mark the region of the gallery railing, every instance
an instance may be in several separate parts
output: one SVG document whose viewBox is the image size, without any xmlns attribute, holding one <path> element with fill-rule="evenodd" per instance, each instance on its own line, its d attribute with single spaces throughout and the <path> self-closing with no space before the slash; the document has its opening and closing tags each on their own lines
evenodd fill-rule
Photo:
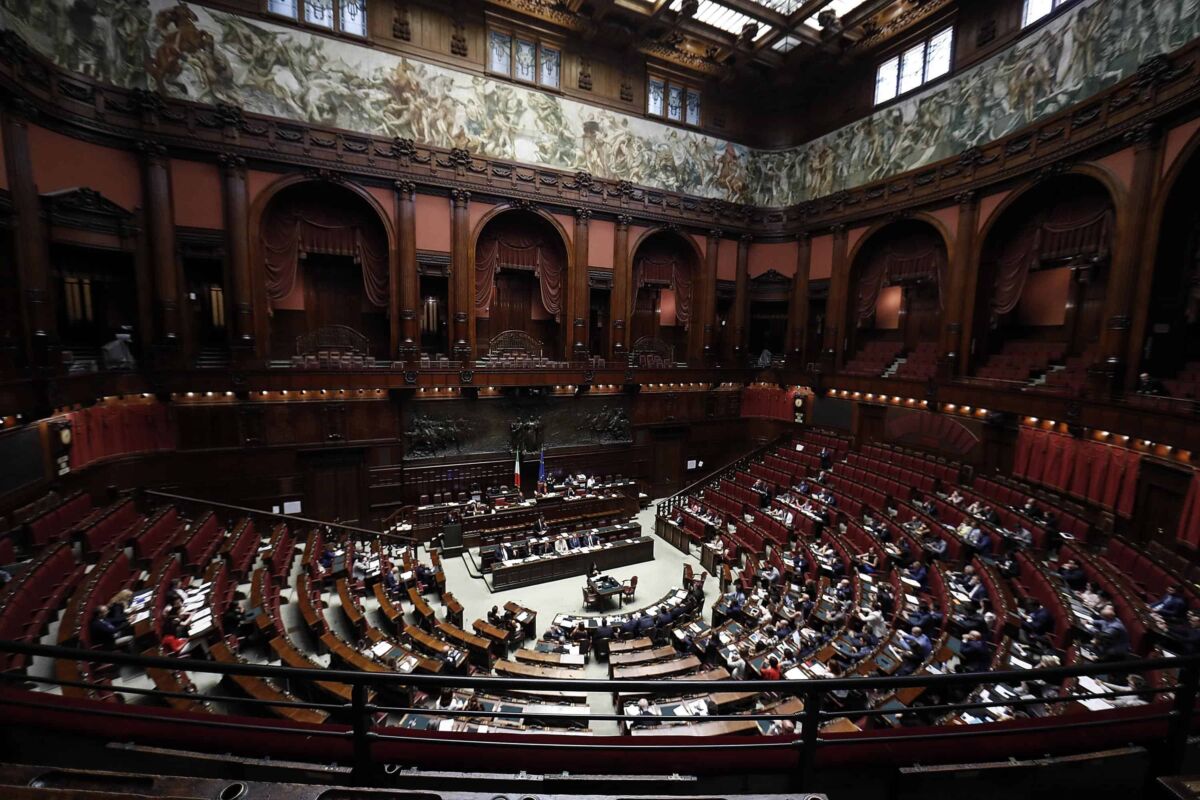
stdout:
<svg viewBox="0 0 1200 800">
<path fill-rule="evenodd" d="M 259 677 L 295 683 L 308 680 L 350 686 L 350 703 L 232 697 L 90 683 L 45 676 L 60 674 L 55 670 L 0 674 L 0 706 L 46 714 L 60 698 L 36 691 L 18 691 L 29 686 L 70 687 L 144 698 L 228 702 L 237 706 L 312 709 L 338 715 L 343 724 L 288 726 L 217 715 L 155 718 L 160 722 L 194 728 L 200 737 L 213 730 L 265 732 L 350 742 L 354 779 L 366 785 L 385 767 L 376 749 L 388 743 L 436 744 L 446 746 L 506 748 L 512 752 L 548 747 L 544 737 L 535 742 L 525 737 L 467 739 L 445 734 L 415 737 L 403 728 L 373 725 L 377 714 L 417 714 L 433 718 L 512 719 L 531 715 L 525 711 L 456 710 L 385 704 L 380 698 L 403 696 L 407 689 L 425 689 L 434 697 L 439 691 L 461 689 L 500 693 L 517 691 L 640 692 L 679 697 L 739 689 L 801 699 L 800 713 L 760 712 L 709 715 L 703 720 L 792 720 L 795 733 L 757 737 L 689 737 L 685 743 L 656 736 L 629 737 L 620 741 L 566 737 L 552 745 L 565 753 L 573 750 L 670 751 L 695 752 L 699 768 L 707 751 L 780 750 L 780 763 L 804 776 L 811 775 L 821 748 L 865 745 L 881 740 L 869 730 L 853 735 L 822 730 L 833 720 L 893 718 L 910 714 L 936 715 L 940 720 L 1001 705 L 995 699 L 978 699 L 978 688 L 1035 683 L 1053 687 L 1083 676 L 1141 674 L 1146 688 L 1053 693 L 1034 698 L 1013 697 L 1001 704 L 1015 712 L 1038 705 L 1050 711 L 1016 733 L 1036 735 L 1039 748 L 1069 750 L 1078 743 L 1046 736 L 1115 727 L 1132 742 L 1138 725 L 1152 724 L 1154 733 L 1146 735 L 1158 776 L 1178 773 L 1182 767 L 1187 739 L 1193 725 L 1200 672 L 1200 656 L 1147 659 L 1117 663 L 1090 663 L 1039 670 L 783 681 L 555 679 L 377 673 L 332 669 L 296 669 L 277 666 L 136 655 L 0 641 L 0 653 L 200 674 Z M 973 740 L 1015 732 L 1003 725 L 955 724 L 925 727 L 889 741 L 907 743 L 957 741 L 968 751 Z M 956 691 L 966 699 L 899 710 L 894 704 L 867 703 L 848 714 L 837 695 L 849 691 L 869 692 L 877 699 L 914 688 L 941 698 Z M 146 717 L 129 703 L 71 703 L 68 713 L 129 721 Z M 1136 695 L 1153 701 L 1117 712 L 1091 711 L 1057 716 L 1055 708 L 1090 700 L 1115 700 Z M 624 714 L 592 713 L 588 710 L 554 716 L 562 722 L 631 722 Z M 661 736 L 671 736 L 670 727 L 663 725 Z M 44 724 L 36 716 L 25 726 Z"/>
<path fill-rule="evenodd" d="M 199 513 L 209 510 L 227 511 L 237 516 L 265 520 L 273 524 L 284 523 L 298 530 L 321 527 L 359 539 L 372 540 L 376 539 L 396 545 L 409 546 L 417 544 L 416 536 L 395 532 L 383 532 L 340 523 L 316 520 L 293 514 L 284 514 L 153 490 L 147 490 L 142 493 L 145 497 L 163 501 L 184 509 L 191 509 Z"/>
</svg>

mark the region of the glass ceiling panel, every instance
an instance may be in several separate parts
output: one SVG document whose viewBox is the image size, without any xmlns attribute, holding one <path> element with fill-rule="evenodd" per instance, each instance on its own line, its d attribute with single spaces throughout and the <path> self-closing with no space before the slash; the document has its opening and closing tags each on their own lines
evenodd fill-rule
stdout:
<svg viewBox="0 0 1200 800">
<path fill-rule="evenodd" d="M 820 14 L 827 10 L 833 10 L 839 18 L 863 3 L 863 0 L 831 0 L 826 6 L 815 13 L 805 21 L 806 25 L 815 30 L 820 30 L 820 26 L 818 22 L 818 18 Z"/>
<path fill-rule="evenodd" d="M 763 24 L 739 12 L 711 0 L 700 0 L 698 9 L 695 15 L 696 20 L 736 36 L 741 34 L 743 27 L 748 23 L 755 23 L 760 26 L 755 41 L 765 35 L 772 30 L 771 26 Z M 670 9 L 677 12 L 681 7 L 683 0 L 673 0 Z M 765 0 L 764 5 L 779 0 Z"/>
<path fill-rule="evenodd" d="M 786 16 L 791 14 L 802 4 L 803 0 L 750 0 L 750 2 L 768 9 L 776 11 Z"/>
<path fill-rule="evenodd" d="M 789 52 L 800 44 L 802 40 L 792 35 L 786 35 L 772 45 L 772 49 L 778 52 L 785 53 Z"/>
</svg>

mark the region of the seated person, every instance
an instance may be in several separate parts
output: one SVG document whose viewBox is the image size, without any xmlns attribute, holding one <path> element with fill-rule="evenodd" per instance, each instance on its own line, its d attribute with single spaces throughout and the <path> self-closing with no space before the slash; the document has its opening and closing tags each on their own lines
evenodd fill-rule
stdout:
<svg viewBox="0 0 1200 800">
<path fill-rule="evenodd" d="M 778 583 L 781 578 L 781 574 L 778 568 L 773 563 L 769 563 L 766 568 L 759 573 L 760 577 L 769 584 L 773 585 Z"/>
<path fill-rule="evenodd" d="M 629 714 L 637 719 L 631 722 L 631 727 L 636 727 L 653 726 L 661 724 L 661 711 L 656 704 L 652 704 L 648 699 L 643 697 L 639 699 L 637 705 Z"/>
<path fill-rule="evenodd" d="M 566 537 L 561 536 L 556 539 L 554 545 L 555 552 L 560 555 L 568 553 L 569 547 Z"/>
<path fill-rule="evenodd" d="M 222 615 L 222 632 L 226 635 L 236 636 L 240 639 L 245 637 L 254 631 L 253 621 L 257 615 L 253 612 L 245 609 L 244 603 L 240 600 L 235 600 L 228 605 Z"/>
<path fill-rule="evenodd" d="M 956 506 L 961 505 L 965 499 L 956 487 L 946 499 L 949 504 Z"/>
<path fill-rule="evenodd" d="M 449 711 L 460 710 L 466 708 L 467 704 L 466 700 L 460 697 L 456 696 L 451 688 L 443 688 L 438 694 L 431 707 L 436 710 Z"/>
<path fill-rule="evenodd" d="M 134 638 L 130 635 L 123 635 L 119 627 L 108 618 L 110 608 L 104 603 L 95 607 L 89 625 L 90 640 L 92 645 L 103 649 L 112 649 L 128 645 Z"/>
<path fill-rule="evenodd" d="M 1166 620 L 1175 620 L 1186 616 L 1189 604 L 1176 585 L 1168 585 L 1163 597 L 1151 605 L 1150 609 L 1161 616 Z"/>
<path fill-rule="evenodd" d="M 1021 638 L 1028 643 L 1037 642 L 1044 643 L 1054 628 L 1054 620 L 1052 614 L 1035 598 L 1030 598 L 1026 603 L 1025 611 L 1022 615 L 1021 632 Z"/>
<path fill-rule="evenodd" d="M 109 605 L 108 619 L 116 626 L 119 631 L 124 631 L 131 626 L 126 614 L 126 611 L 133 598 L 133 592 L 127 589 L 119 592 L 111 599 Z"/>
<path fill-rule="evenodd" d="M 776 656 L 770 656 L 766 665 L 761 669 L 760 673 L 762 680 L 780 680 L 782 676 L 780 668 L 780 662 Z"/>
<path fill-rule="evenodd" d="M 924 588 L 928 577 L 928 570 L 926 566 L 919 561 L 912 561 L 907 568 L 907 577 Z"/>
<path fill-rule="evenodd" d="M 915 625 L 910 632 L 899 631 L 901 645 L 907 650 L 905 664 L 897 674 L 910 674 L 920 667 L 932 651 L 932 643 L 921 627 Z"/>
<path fill-rule="evenodd" d="M 1099 618 L 1093 621 L 1091 625 L 1093 646 L 1099 661 L 1117 661 L 1126 659 L 1130 656 L 1129 647 L 1130 643 L 1129 636 L 1124 624 L 1117 616 L 1114 605 L 1105 605 L 1101 611 Z"/>
<path fill-rule="evenodd" d="M 497 605 L 493 605 L 489 611 L 488 611 L 486 616 L 488 623 L 499 628 L 503 623 L 503 619 Z"/>
<path fill-rule="evenodd" d="M 504 542 L 497 545 L 495 552 L 497 562 L 503 563 L 510 560 L 511 556 L 508 546 Z"/>
<path fill-rule="evenodd" d="M 983 672 L 989 669 L 991 661 L 991 652 L 981 633 L 977 630 L 970 630 L 963 635 L 959 655 L 961 672 Z"/>
<path fill-rule="evenodd" d="M 785 735 L 793 735 L 795 732 L 795 724 L 792 720 L 786 719 L 779 719 L 773 721 L 771 725 L 768 729 L 766 735 L 770 736 Z"/>
<path fill-rule="evenodd" d="M 727 665 L 731 678 L 738 680 L 745 678 L 746 663 L 739 649 L 735 647 L 733 647 L 727 660 Z M 713 639 L 717 639 L 714 635 Z"/>
<path fill-rule="evenodd" d="M 162 637 L 160 644 L 163 651 L 170 655 L 181 655 L 188 646 L 189 640 L 186 628 L 181 625 L 174 627 Z"/>
<path fill-rule="evenodd" d="M 1080 592 L 1086 587 L 1087 581 L 1086 574 L 1075 560 L 1067 560 L 1058 568 L 1058 573 L 1066 585 L 1073 591 Z"/>
<path fill-rule="evenodd" d="M 983 527 L 974 526 L 965 538 L 964 541 L 977 555 L 983 555 L 991 552 L 992 544 L 991 537 Z"/>
</svg>

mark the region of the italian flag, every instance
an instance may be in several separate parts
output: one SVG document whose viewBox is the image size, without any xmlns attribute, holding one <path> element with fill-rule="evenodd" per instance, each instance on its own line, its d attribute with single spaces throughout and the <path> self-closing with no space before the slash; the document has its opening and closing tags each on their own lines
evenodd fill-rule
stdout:
<svg viewBox="0 0 1200 800">
<path fill-rule="evenodd" d="M 517 449 L 514 464 L 514 473 L 513 480 L 514 486 L 519 494 L 521 486 L 521 478 L 520 463 L 519 459 L 521 450 Z"/>
</svg>

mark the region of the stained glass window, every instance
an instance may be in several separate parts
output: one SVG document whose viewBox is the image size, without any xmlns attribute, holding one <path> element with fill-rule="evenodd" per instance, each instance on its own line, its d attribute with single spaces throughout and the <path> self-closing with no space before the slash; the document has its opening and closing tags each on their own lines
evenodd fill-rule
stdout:
<svg viewBox="0 0 1200 800">
<path fill-rule="evenodd" d="M 515 65 L 513 76 L 519 80 L 531 82 L 536 81 L 536 48 L 533 42 L 517 39 Z"/>
<path fill-rule="evenodd" d="M 683 115 L 683 90 L 679 87 L 670 85 L 668 95 L 668 117 L 673 120 L 682 121 Z"/>
<path fill-rule="evenodd" d="M 333 0 L 304 0 L 305 20 L 311 24 L 332 29 L 334 25 Z"/>
<path fill-rule="evenodd" d="M 366 36 L 366 0 L 339 0 L 340 16 L 340 28 L 342 32 L 359 36 Z"/>
<path fill-rule="evenodd" d="M 296 19 L 297 13 L 296 0 L 268 0 L 267 8 L 268 12 Z"/>
<path fill-rule="evenodd" d="M 559 50 L 549 47 L 541 46 L 541 68 L 540 83 L 545 86 L 558 88 L 560 84 L 560 66 L 561 56 Z"/>
<path fill-rule="evenodd" d="M 700 94 L 697 90 L 688 89 L 686 95 L 686 115 L 685 120 L 687 124 L 698 126 L 700 123 Z"/>
<path fill-rule="evenodd" d="M 491 31 L 489 37 L 489 70 L 509 76 L 511 70 L 511 59 L 512 37 L 508 34 L 495 31 Z"/>
<path fill-rule="evenodd" d="M 651 78 L 648 84 L 648 98 L 647 109 L 649 114 L 663 117 L 664 109 L 665 84 L 662 80 Z"/>
</svg>

